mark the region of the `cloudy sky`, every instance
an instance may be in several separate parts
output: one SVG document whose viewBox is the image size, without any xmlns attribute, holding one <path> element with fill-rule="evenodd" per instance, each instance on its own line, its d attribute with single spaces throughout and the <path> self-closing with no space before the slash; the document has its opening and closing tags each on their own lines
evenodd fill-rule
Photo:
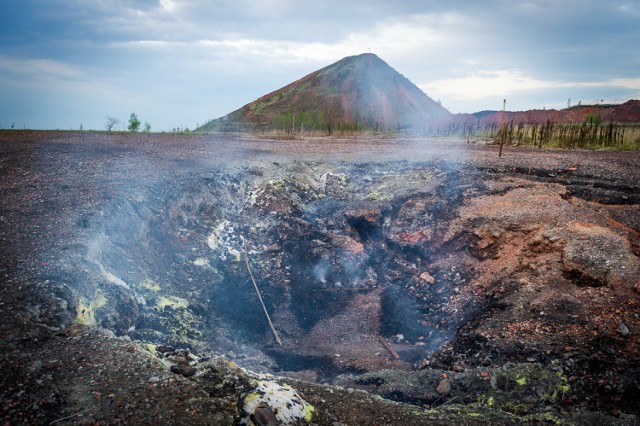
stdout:
<svg viewBox="0 0 640 426">
<path fill-rule="evenodd" d="M 0 0 L 0 128 L 18 128 L 103 129 L 107 116 L 113 116 L 125 123 L 132 111 L 159 132 L 179 126 L 191 128 L 236 109 L 307 74 L 347 56 L 368 52 L 375 53 L 453 113 L 502 108 L 502 98 L 507 98 L 507 110 L 566 107 L 568 103 L 620 102 L 640 98 L 640 0 L 451 0 L 318 0 L 311 2 L 287 0 Z"/>
</svg>

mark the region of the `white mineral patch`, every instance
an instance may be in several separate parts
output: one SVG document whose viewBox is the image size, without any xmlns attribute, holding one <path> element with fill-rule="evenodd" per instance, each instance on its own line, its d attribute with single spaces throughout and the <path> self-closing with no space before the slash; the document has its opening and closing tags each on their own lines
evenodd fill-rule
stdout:
<svg viewBox="0 0 640 426">
<path fill-rule="evenodd" d="M 218 224 L 207 238 L 207 245 L 213 250 L 217 250 L 220 260 L 226 260 L 229 256 L 236 261 L 241 261 L 241 252 L 236 248 L 240 243 L 239 238 L 235 233 L 236 229 L 232 226 L 231 222 L 227 220 L 224 220 Z"/>
<path fill-rule="evenodd" d="M 210 234 L 207 239 L 207 245 L 213 250 L 215 250 L 218 246 L 218 239 L 217 235 L 214 230 L 214 233 Z"/>
<path fill-rule="evenodd" d="M 253 392 L 249 393 L 244 400 L 244 405 L 245 417 L 241 420 L 241 424 L 252 424 L 249 418 L 255 411 L 258 405 L 262 403 L 267 404 L 280 422 L 284 425 L 297 425 L 310 422 L 314 411 L 314 407 L 301 398 L 297 391 L 288 385 L 266 380 L 259 380 Z"/>
<path fill-rule="evenodd" d="M 140 294 L 134 291 L 134 294 L 136 302 L 141 305 L 146 306 L 146 300 L 143 295 Z"/>
<path fill-rule="evenodd" d="M 123 287 L 127 289 L 130 289 L 129 285 L 123 280 L 110 272 L 106 271 L 103 265 L 99 263 L 98 265 L 99 265 L 102 274 L 108 282 Z"/>
<path fill-rule="evenodd" d="M 228 237 L 228 234 L 233 231 L 233 227 L 229 227 L 230 222 L 227 220 L 222 220 L 214 229 L 207 239 L 207 243 L 209 247 L 213 250 L 217 249 L 226 237 Z"/>
<path fill-rule="evenodd" d="M 129 287 L 123 280 L 109 272 L 105 272 L 105 276 L 108 281 L 114 284 L 127 288 L 129 288 Z"/>
<path fill-rule="evenodd" d="M 241 259 L 241 255 L 239 251 L 233 248 L 229 248 L 228 252 L 229 254 L 229 255 L 233 256 L 235 260 L 239 262 Z"/>
<path fill-rule="evenodd" d="M 204 258 L 198 258 L 192 263 L 197 266 L 206 267 L 210 266 L 209 260 Z"/>
</svg>

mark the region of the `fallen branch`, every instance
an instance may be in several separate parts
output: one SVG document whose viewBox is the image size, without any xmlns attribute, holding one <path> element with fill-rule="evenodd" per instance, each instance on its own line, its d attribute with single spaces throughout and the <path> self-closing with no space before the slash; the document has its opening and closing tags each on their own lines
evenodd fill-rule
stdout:
<svg viewBox="0 0 640 426">
<path fill-rule="evenodd" d="M 448 400 L 442 404 L 441 403 L 441 407 L 450 403 L 458 398 L 458 396 L 453 397 L 452 399 Z"/>
<path fill-rule="evenodd" d="M 246 242 L 243 236 L 241 236 L 243 243 L 243 248 L 245 256 L 245 262 L 254 287 L 263 310 L 267 319 L 269 326 L 274 337 L 276 342 L 281 346 L 283 345 L 275 329 L 268 313 L 257 285 L 252 273 L 249 262 L 247 249 L 246 246 Z"/>
<path fill-rule="evenodd" d="M 442 395 L 436 399 L 430 406 L 431 409 L 433 409 L 439 400 L 445 396 L 446 395 Z M 441 407 L 448 404 L 458 398 L 458 396 L 456 396 L 449 400 L 448 400 L 439 406 Z"/>
<path fill-rule="evenodd" d="M 88 408 L 88 409 L 62 418 L 60 418 L 49 423 L 49 425 L 52 425 L 56 423 L 82 415 L 87 412 L 91 410 L 91 408 Z"/>
<path fill-rule="evenodd" d="M 387 350 L 391 353 L 394 358 L 394 359 L 399 360 L 399 358 L 400 358 L 398 354 L 386 341 L 383 337 L 379 336 L 378 337 L 380 341 Z"/>
</svg>

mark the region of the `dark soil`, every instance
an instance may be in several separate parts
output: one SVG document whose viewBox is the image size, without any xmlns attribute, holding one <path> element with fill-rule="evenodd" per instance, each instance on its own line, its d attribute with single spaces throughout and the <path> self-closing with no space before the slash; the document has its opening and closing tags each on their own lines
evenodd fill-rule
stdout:
<svg viewBox="0 0 640 426">
<path fill-rule="evenodd" d="M 0 133 L 0 417 L 8 424 L 230 424 L 246 422 L 263 425 L 274 412 L 282 422 L 285 411 L 261 389 L 277 382 L 276 399 L 292 397 L 315 424 L 509 424 L 518 422 L 584 424 L 637 424 L 640 395 L 639 345 L 640 311 L 640 152 L 534 150 L 511 147 L 498 159 L 496 147 L 445 139 L 386 138 L 275 140 L 237 135 L 163 135 L 20 131 Z M 283 346 L 275 343 L 246 266 L 246 258 Z M 254 408 L 255 398 L 271 406 Z M 306 422 L 293 413 L 288 422 Z"/>
</svg>

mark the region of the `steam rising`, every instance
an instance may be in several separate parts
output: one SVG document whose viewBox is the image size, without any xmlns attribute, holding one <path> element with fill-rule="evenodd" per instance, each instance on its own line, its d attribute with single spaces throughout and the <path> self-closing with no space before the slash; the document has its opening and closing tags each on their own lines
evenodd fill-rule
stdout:
<svg viewBox="0 0 640 426">
<path fill-rule="evenodd" d="M 322 283 L 323 284 L 327 284 L 327 278 L 331 270 L 331 264 L 330 260 L 328 256 L 323 256 L 317 264 L 313 268 L 313 275 L 314 279 Z"/>
<path fill-rule="evenodd" d="M 183 169 L 179 176 L 161 180 L 159 172 L 145 171 L 150 186 L 122 184 L 112 189 L 119 195 L 86 221 L 87 234 L 91 236 L 84 258 L 74 260 L 78 278 L 76 291 L 88 302 L 101 296 L 107 301 L 92 312 L 98 324 L 133 338 L 158 344 L 193 345 L 195 341 L 213 351 L 247 354 L 247 363 L 264 363 L 264 357 L 272 357 L 265 365 L 297 359 L 295 368 L 304 368 L 304 359 L 322 359 L 321 367 L 333 372 L 331 354 L 298 352 L 288 357 L 270 353 L 271 337 L 241 257 L 241 235 L 247 238 L 249 259 L 264 300 L 285 343 L 310 338 L 348 310 L 358 295 L 372 294 L 372 300 L 379 299 L 379 321 L 357 326 L 354 330 L 391 339 L 403 334 L 405 345 L 423 344 L 400 353 L 408 362 L 427 355 L 452 338 L 466 317 L 450 317 L 446 305 L 454 284 L 447 271 L 433 271 L 437 284 L 414 292 L 420 261 L 425 266 L 435 254 L 426 242 L 422 245 L 400 245 L 396 240 L 398 229 L 429 229 L 434 238 L 438 238 L 440 224 L 452 210 L 439 205 L 437 187 L 455 188 L 446 197 L 450 203 L 460 202 L 455 168 L 444 169 L 442 164 L 426 161 L 421 165 L 397 161 L 390 166 L 371 163 L 330 165 L 308 162 L 284 164 L 284 171 L 267 163 L 254 162 L 251 168 L 228 168 L 210 162 Z M 411 222 L 402 216 L 405 202 L 420 202 L 431 199 Z M 424 146 L 415 145 L 416 152 L 427 153 Z M 448 174 L 447 183 L 439 175 Z M 122 163 L 124 169 L 135 167 Z"/>
</svg>

